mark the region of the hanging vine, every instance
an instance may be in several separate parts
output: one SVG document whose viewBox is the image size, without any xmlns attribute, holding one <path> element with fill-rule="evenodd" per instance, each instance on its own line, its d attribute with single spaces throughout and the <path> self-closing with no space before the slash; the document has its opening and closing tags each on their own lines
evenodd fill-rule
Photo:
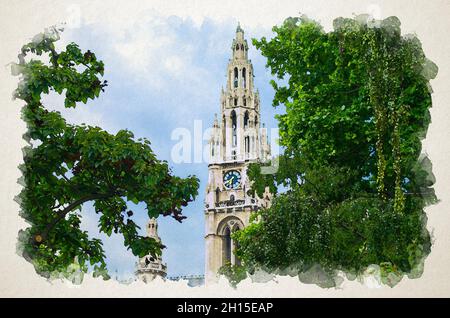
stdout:
<svg viewBox="0 0 450 318">
<path fill-rule="evenodd" d="M 386 131 L 387 113 L 381 102 L 383 99 L 383 82 L 384 78 L 380 63 L 382 60 L 382 52 L 380 52 L 378 43 L 377 42 L 377 29 L 368 29 L 367 36 L 369 51 L 369 99 L 374 111 L 374 118 L 376 130 L 376 145 L 375 143 L 377 160 L 377 176 L 376 180 L 377 184 L 377 190 L 380 197 L 384 200 L 386 199 L 386 189 L 385 182 L 386 160 L 384 154 L 384 142 Z"/>
</svg>

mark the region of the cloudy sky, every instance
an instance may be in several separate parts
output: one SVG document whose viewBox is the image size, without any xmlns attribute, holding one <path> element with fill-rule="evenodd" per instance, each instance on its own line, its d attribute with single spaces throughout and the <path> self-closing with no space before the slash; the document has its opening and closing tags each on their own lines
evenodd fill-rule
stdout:
<svg viewBox="0 0 450 318">
<path fill-rule="evenodd" d="M 105 64 L 105 77 L 109 84 L 104 93 L 98 99 L 69 110 L 64 109 L 62 97 L 53 95 L 47 97 L 48 107 L 61 111 L 70 123 L 85 123 L 99 126 L 113 134 L 122 129 L 128 129 L 134 132 L 136 138 L 147 137 L 152 143 L 152 148 L 160 159 L 167 160 L 176 175 L 183 176 L 194 174 L 200 178 L 199 196 L 183 212 L 188 218 L 181 224 L 172 219 L 159 217 L 160 235 L 166 247 L 162 258 L 168 265 L 169 276 L 192 274 L 202 274 L 204 270 L 204 224 L 203 203 L 207 174 L 207 163 L 175 163 L 171 157 L 171 150 L 178 141 L 171 138 L 173 132 L 180 127 L 189 130 L 194 136 L 194 120 L 202 125 L 203 131 L 212 125 L 214 114 L 219 112 L 219 93 L 226 80 L 226 66 L 231 54 L 231 44 L 239 20 L 250 46 L 249 57 L 253 62 L 256 86 L 260 92 L 262 108 L 262 120 L 269 129 L 277 126 L 273 115 L 283 110 L 272 108 L 271 103 L 274 91 L 268 83 L 272 78 L 265 66 L 265 60 L 251 44 L 251 38 L 272 37 L 271 28 L 290 16 L 305 14 L 321 23 L 327 31 L 332 27 L 331 13 L 347 16 L 363 12 L 372 14 L 376 18 L 384 14 L 384 6 L 374 4 L 370 1 L 355 1 L 345 11 L 338 1 L 317 0 L 313 3 L 308 0 L 269 0 L 262 2 L 256 0 L 215 2 L 203 0 L 177 1 L 158 0 L 146 1 L 133 0 L 104 2 L 79 0 L 75 3 L 54 2 L 54 6 L 62 6 L 66 16 L 60 18 L 65 24 L 65 30 L 59 43 L 60 49 L 71 41 L 78 43 L 82 50 L 92 50 Z M 86 204 L 83 208 L 83 227 L 96 237 L 103 239 L 110 271 L 122 279 L 130 278 L 134 270 L 136 258 L 124 248 L 122 239 L 118 236 L 106 237 L 97 230 L 97 215 L 93 212 L 92 205 Z M 135 208 L 136 222 L 144 228 L 147 218 L 143 205 Z"/>
<path fill-rule="evenodd" d="M 160 159 L 167 160 L 175 175 L 184 176 L 195 174 L 200 178 L 199 196 L 183 212 L 188 218 L 181 224 L 170 218 L 159 217 L 159 233 L 166 248 L 163 253 L 163 260 L 168 263 L 168 276 L 195 274 L 204 274 L 204 224 L 203 203 L 207 174 L 207 163 L 174 163 L 171 157 L 171 149 L 178 141 L 171 138 L 172 132 L 178 128 L 186 128 L 194 135 L 194 121 L 200 121 L 203 131 L 212 125 L 214 114 L 219 112 L 219 99 L 221 87 L 225 85 L 226 66 L 231 54 L 231 45 L 238 22 L 236 18 L 217 19 L 207 18 L 197 22 L 194 18 L 160 14 L 155 10 L 144 10 L 139 15 L 125 21 L 106 21 L 107 17 L 91 21 L 75 8 L 69 8 L 73 20 L 69 20 L 58 46 L 62 47 L 72 41 L 78 44 L 82 50 L 92 50 L 105 64 L 105 77 L 108 81 L 108 86 L 100 98 L 69 110 L 62 108 L 62 98 L 53 94 L 45 98 L 49 107 L 61 111 L 69 122 L 97 125 L 114 134 L 121 129 L 128 129 L 134 132 L 136 138 L 146 137 L 152 142 L 152 148 Z M 122 280 L 132 276 L 135 267 L 136 258 L 124 247 L 120 235 L 109 238 L 97 231 L 98 216 L 93 211 L 92 204 L 84 204 L 83 209 L 83 226 L 93 236 L 103 239 L 110 273 Z M 254 65 L 255 83 L 261 94 L 262 120 L 269 128 L 277 126 L 274 117 L 276 110 L 271 105 L 273 91 L 269 83 L 271 76 L 265 66 L 265 60 L 252 45 L 248 54 Z M 250 45 L 252 37 L 271 36 L 270 27 L 246 27 L 245 21 L 240 21 Z M 142 204 L 135 208 L 136 221 L 143 229 L 148 219 Z"/>
</svg>

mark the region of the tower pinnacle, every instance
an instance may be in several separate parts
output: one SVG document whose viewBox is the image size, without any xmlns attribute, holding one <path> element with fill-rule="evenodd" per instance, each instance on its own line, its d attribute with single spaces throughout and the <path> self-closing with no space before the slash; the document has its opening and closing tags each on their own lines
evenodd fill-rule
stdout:
<svg viewBox="0 0 450 318">
<path fill-rule="evenodd" d="M 139 259 L 137 266 L 136 275 L 141 281 L 147 282 L 151 281 L 158 276 L 164 278 L 167 274 L 167 266 L 162 261 L 161 256 L 149 254 Z M 158 229 L 158 224 L 156 218 L 152 218 L 148 221 L 147 228 L 147 236 L 154 239 L 158 242 L 161 242 L 157 231 Z"/>
<path fill-rule="evenodd" d="M 159 242 L 160 240 L 157 230 L 158 230 L 158 225 L 157 220 L 156 218 L 152 218 L 148 221 L 147 228 L 147 236 L 153 238 Z"/>
<path fill-rule="evenodd" d="M 238 25 L 236 29 L 236 33 L 240 32 L 243 33 L 244 33 L 244 32 L 240 25 L 240 22 L 238 22 Z"/>
<path fill-rule="evenodd" d="M 236 29 L 236 36 L 233 40 L 232 46 L 231 48 L 233 52 L 233 59 L 242 60 L 246 61 L 247 59 L 248 48 L 248 44 L 244 37 L 244 32 L 240 25 L 240 23 L 238 23 L 238 25 Z"/>
</svg>

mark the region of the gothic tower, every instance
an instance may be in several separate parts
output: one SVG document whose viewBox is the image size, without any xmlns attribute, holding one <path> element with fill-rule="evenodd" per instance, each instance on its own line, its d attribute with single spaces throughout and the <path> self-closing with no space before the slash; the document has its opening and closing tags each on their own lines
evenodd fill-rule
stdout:
<svg viewBox="0 0 450 318">
<path fill-rule="evenodd" d="M 209 142 L 210 152 L 208 184 L 206 189 L 205 208 L 205 249 L 206 253 L 205 266 L 205 283 L 217 281 L 217 273 L 221 266 L 228 264 L 240 264 L 233 252 L 236 246 L 231 237 L 233 232 L 248 225 L 250 213 L 261 207 L 270 204 L 271 195 L 267 190 L 263 198 L 250 196 L 246 193 L 250 188 L 247 172 L 248 165 L 253 162 L 263 162 L 270 159 L 270 146 L 268 142 L 266 128 L 261 128 L 260 105 L 259 93 L 254 88 L 254 80 L 253 67 L 248 57 L 248 44 L 244 37 L 244 32 L 238 24 L 235 38 L 232 43 L 232 57 L 228 62 L 226 90 L 222 89 L 220 103 L 221 114 L 219 118 L 215 117 Z"/>
<path fill-rule="evenodd" d="M 137 268 L 136 273 L 137 278 L 145 282 L 150 282 L 158 276 L 165 278 L 167 274 L 167 266 L 162 261 L 161 256 L 146 255 L 145 257 L 140 258 L 137 264 Z M 159 242 L 161 242 L 157 232 L 158 228 L 158 224 L 156 218 L 151 218 L 147 225 L 147 236 L 153 238 Z"/>
</svg>

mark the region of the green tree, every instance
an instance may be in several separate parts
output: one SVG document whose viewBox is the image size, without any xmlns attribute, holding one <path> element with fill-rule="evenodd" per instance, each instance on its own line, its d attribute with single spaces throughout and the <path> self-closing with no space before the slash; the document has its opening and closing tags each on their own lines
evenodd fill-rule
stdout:
<svg viewBox="0 0 450 318">
<path fill-rule="evenodd" d="M 281 83 L 271 82 L 275 92 L 273 106 L 285 105 L 285 114 L 279 115 L 280 143 L 287 150 L 279 159 L 279 171 L 273 175 L 261 175 L 261 168 L 257 163 L 250 167 L 249 176 L 254 182 L 252 191 L 261 195 L 267 185 L 275 193 L 279 184 L 289 188 L 285 193 L 276 194 L 272 207 L 258 211 L 259 221 L 234 235 L 239 244 L 237 253 L 249 271 L 261 268 L 271 271 L 282 271 L 293 266 L 298 272 L 304 272 L 317 264 L 331 275 L 337 270 L 358 274 L 372 264 L 380 265 L 383 277 L 392 272 L 401 277 L 404 273 L 419 274 L 423 260 L 430 250 L 430 239 L 426 224 L 425 206 L 436 201 L 432 186 L 434 182 L 430 161 L 421 154 L 421 139 L 425 137 L 430 120 L 431 92 L 429 80 L 437 74 L 437 67 L 425 57 L 419 40 L 414 36 L 402 36 L 398 19 L 394 16 L 381 21 L 372 20 L 365 15 L 349 19 L 339 18 L 334 21 L 334 30 L 325 33 L 320 24 L 305 17 L 286 19 L 282 26 L 273 28 L 275 35 L 272 39 L 253 40 L 254 44 L 267 59 L 267 66 Z"/>
<path fill-rule="evenodd" d="M 158 160 L 150 147 L 150 142 L 146 139 L 135 140 L 132 132 L 124 129 L 113 135 L 97 127 L 68 124 L 58 111 L 48 111 L 42 103 L 42 95 L 52 91 L 65 96 L 65 107 L 76 107 L 77 102 L 86 102 L 99 96 L 108 82 L 100 79 L 104 71 L 104 64 L 89 50 L 83 53 L 75 43 L 68 44 L 64 51 L 57 52 L 55 48 L 61 29 L 52 28 L 38 35 L 29 43 L 23 46 L 19 55 L 19 63 L 12 66 L 13 74 L 22 76 L 14 96 L 26 102 L 21 112 L 28 128 L 24 137 L 30 144 L 24 148 L 23 181 L 24 188 L 19 196 L 22 210 L 21 215 L 31 226 L 19 233 L 20 252 L 34 265 L 37 272 L 45 276 L 66 274 L 74 268 L 81 272 L 86 272 L 90 263 L 96 273 L 107 277 L 104 251 L 101 240 L 89 237 L 87 232 L 80 229 L 82 204 L 91 201 L 100 217 L 98 228 L 109 236 L 114 232 L 123 235 L 125 245 L 134 255 L 142 257 L 148 253 L 159 254 L 164 246 L 151 238 L 138 235 L 138 227 L 132 218 L 133 213 L 128 206 L 128 202 L 144 203 L 149 217 L 170 216 L 180 222 L 186 217 L 182 215 L 182 208 L 195 198 L 198 188 L 198 180 L 194 175 L 184 179 L 172 175 L 167 162 Z"/>
</svg>

